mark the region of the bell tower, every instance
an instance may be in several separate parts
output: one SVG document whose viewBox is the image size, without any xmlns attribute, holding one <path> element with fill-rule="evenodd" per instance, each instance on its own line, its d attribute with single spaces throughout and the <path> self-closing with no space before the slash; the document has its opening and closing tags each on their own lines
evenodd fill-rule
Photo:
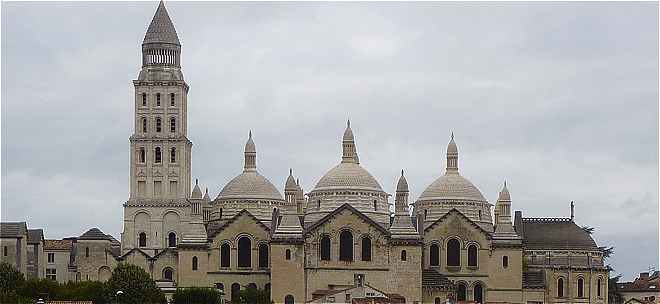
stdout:
<svg viewBox="0 0 660 304">
<path fill-rule="evenodd" d="M 133 80 L 134 88 L 134 131 L 130 138 L 130 196 L 129 201 L 154 199 L 159 200 L 187 199 L 190 195 L 191 173 L 191 155 L 192 143 L 187 137 L 187 96 L 189 88 L 184 79 L 180 63 L 181 46 L 176 31 L 163 2 L 161 1 L 145 35 L 142 45 L 142 65 L 137 79 Z"/>
</svg>

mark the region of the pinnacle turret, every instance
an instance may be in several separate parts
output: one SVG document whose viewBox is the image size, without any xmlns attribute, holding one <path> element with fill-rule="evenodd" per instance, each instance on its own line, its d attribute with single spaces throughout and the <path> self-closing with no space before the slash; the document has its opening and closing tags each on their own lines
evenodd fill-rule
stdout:
<svg viewBox="0 0 660 304">
<path fill-rule="evenodd" d="M 161 0 L 144 37 L 143 44 L 156 43 L 165 43 L 179 45 L 180 47 L 180 42 L 174 26 L 165 6 L 163 1 Z"/>
<path fill-rule="evenodd" d="M 452 131 L 451 135 L 451 139 L 448 145 L 447 150 L 447 161 L 446 172 L 447 174 L 452 173 L 458 173 L 458 149 L 456 144 L 454 140 L 454 135 Z"/>
<path fill-rule="evenodd" d="M 249 133 L 249 137 L 246 143 L 244 153 L 244 158 L 245 156 L 244 163 L 244 171 L 256 171 L 256 147 L 254 142 L 252 138 L 252 133 L 250 129 Z"/>
<path fill-rule="evenodd" d="M 347 126 L 344 133 L 342 141 L 342 148 L 343 152 L 342 159 L 342 163 L 359 163 L 359 159 L 357 155 L 354 137 L 353 132 L 350 125 L 350 120 L 347 121 Z"/>
</svg>

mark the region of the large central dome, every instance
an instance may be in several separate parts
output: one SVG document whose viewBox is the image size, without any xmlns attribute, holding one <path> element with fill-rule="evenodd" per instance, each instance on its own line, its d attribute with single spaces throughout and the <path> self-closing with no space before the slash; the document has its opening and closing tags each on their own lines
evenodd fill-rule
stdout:
<svg viewBox="0 0 660 304">
<path fill-rule="evenodd" d="M 250 172 L 244 172 L 234 178 L 223 187 L 217 198 L 220 199 L 252 199 L 275 200 L 282 200 L 282 196 L 275 186 L 266 178 L 255 171 Z"/>
<path fill-rule="evenodd" d="M 340 164 L 329 170 L 319 181 L 314 189 L 315 190 L 349 189 L 383 191 L 380 185 L 370 173 L 357 163 L 340 163 Z"/>
<path fill-rule="evenodd" d="M 418 199 L 420 201 L 426 200 L 449 199 L 472 201 L 486 201 L 481 192 L 470 181 L 458 174 L 453 174 L 449 173 L 442 176 L 437 179 L 425 189 Z"/>
</svg>

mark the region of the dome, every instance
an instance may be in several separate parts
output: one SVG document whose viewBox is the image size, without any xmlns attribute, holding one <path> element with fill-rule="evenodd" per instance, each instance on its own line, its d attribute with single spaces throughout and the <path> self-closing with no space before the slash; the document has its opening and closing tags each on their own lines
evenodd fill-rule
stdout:
<svg viewBox="0 0 660 304">
<path fill-rule="evenodd" d="M 342 189 L 355 189 L 366 190 L 383 191 L 380 185 L 368 171 L 358 164 L 354 163 L 341 163 L 328 171 L 319 181 L 314 189 L 315 190 Z"/>
<path fill-rule="evenodd" d="M 420 196 L 418 201 L 446 199 L 452 199 L 474 201 L 486 201 L 481 192 L 470 181 L 458 174 L 454 173 L 455 174 L 446 174 L 435 180 L 432 184 L 428 186 Z"/>
<path fill-rule="evenodd" d="M 246 171 L 237 176 L 224 186 L 218 195 L 217 199 L 257 199 L 278 200 L 282 200 L 282 196 L 275 186 L 267 179 L 255 171 Z"/>
<path fill-rule="evenodd" d="M 405 177 L 404 178 L 403 169 L 401 172 L 401 176 L 398 181 L 396 191 L 399 192 L 409 192 L 409 189 L 407 181 Z"/>
</svg>

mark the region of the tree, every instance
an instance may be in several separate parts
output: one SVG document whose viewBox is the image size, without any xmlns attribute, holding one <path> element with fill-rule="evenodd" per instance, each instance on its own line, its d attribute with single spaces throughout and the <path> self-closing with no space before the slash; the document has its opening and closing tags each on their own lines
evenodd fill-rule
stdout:
<svg viewBox="0 0 660 304">
<path fill-rule="evenodd" d="M 623 298 L 621 294 L 620 293 L 618 286 L 618 282 L 621 277 L 621 275 L 617 275 L 619 276 L 611 277 L 608 280 L 608 303 L 612 303 L 614 304 L 621 303 L 623 302 Z"/>
<path fill-rule="evenodd" d="M 61 289 L 59 284 L 57 282 L 50 279 L 30 279 L 25 282 L 21 288 L 17 291 L 19 295 L 35 300 L 41 298 L 45 300 L 56 300 Z"/>
<path fill-rule="evenodd" d="M 245 304 L 271 304 L 270 297 L 270 290 L 262 290 L 255 288 L 246 288 L 241 290 L 240 289 L 238 303 Z"/>
<path fill-rule="evenodd" d="M 147 272 L 138 266 L 132 264 L 120 263 L 113 271 L 111 278 L 107 282 L 108 289 L 111 294 L 116 297 L 117 303 L 130 304 L 136 304 L 143 303 L 147 304 L 166 303 L 163 293 L 159 290 L 154 281 Z M 117 295 L 118 290 L 122 292 L 120 295 Z"/>
<path fill-rule="evenodd" d="M 3 261 L 0 265 L 0 290 L 5 291 L 12 291 L 16 292 L 20 287 L 22 287 L 25 282 L 24 275 L 10 264 Z"/>
<path fill-rule="evenodd" d="M 172 300 L 171 304 L 186 304 L 190 303 L 201 304 L 217 304 L 221 303 L 222 298 L 220 293 L 216 290 L 211 288 L 205 288 L 193 287 L 191 288 L 178 288 L 174 294 Z"/>
</svg>

